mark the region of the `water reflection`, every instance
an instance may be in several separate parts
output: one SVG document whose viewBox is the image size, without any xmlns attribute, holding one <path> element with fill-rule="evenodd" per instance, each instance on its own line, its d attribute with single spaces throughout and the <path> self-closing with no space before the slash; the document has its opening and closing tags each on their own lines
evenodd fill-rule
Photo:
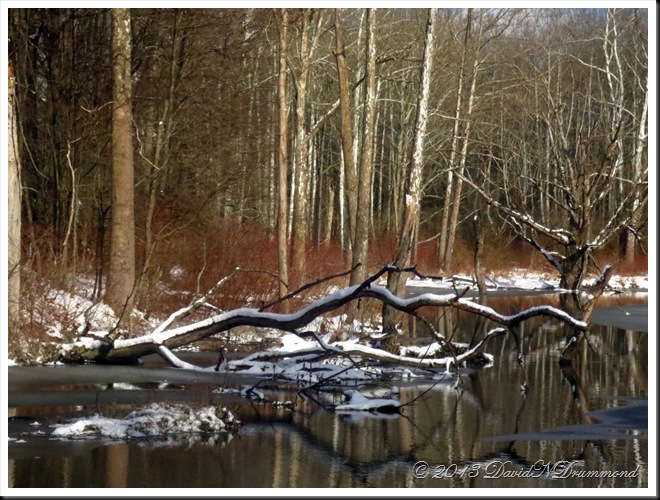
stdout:
<svg viewBox="0 0 660 500">
<path fill-rule="evenodd" d="M 34 456 L 19 453 L 20 444 L 10 444 L 10 484 L 15 487 L 482 487 L 648 487 L 647 412 L 634 406 L 648 396 L 648 334 L 603 326 L 592 326 L 588 362 L 575 371 L 560 367 L 557 362 L 568 332 L 552 320 L 538 319 L 526 323 L 521 331 L 526 347 L 526 364 L 530 391 L 524 396 L 520 391 L 522 375 L 518 367 L 514 340 L 507 336 L 494 339 L 485 349 L 497 357 L 493 368 L 465 372 L 457 389 L 452 382 L 402 387 L 399 399 L 406 405 L 395 419 L 353 418 L 325 411 L 309 400 L 299 400 L 295 413 L 256 404 L 240 409 L 249 422 L 235 433 L 196 439 L 171 438 L 166 442 L 154 440 L 79 448 L 76 453 Z M 471 316 L 459 313 L 442 315 L 437 311 L 427 311 L 439 331 L 452 332 L 456 339 L 469 342 L 481 325 Z M 552 478 L 542 474 L 513 474 L 552 466 L 564 460 L 572 464 L 576 471 L 637 471 L 629 477 L 584 477 Z M 414 477 L 413 466 L 420 461 L 429 464 L 429 477 Z M 426 335 L 423 324 L 414 326 L 418 337 Z M 518 299 L 511 309 L 530 306 Z M 51 442 L 41 437 L 41 449 L 47 449 Z M 492 478 L 497 468 L 508 473 Z M 441 466 L 453 468 L 440 474 Z M 499 311 L 503 305 L 491 303 Z"/>
</svg>

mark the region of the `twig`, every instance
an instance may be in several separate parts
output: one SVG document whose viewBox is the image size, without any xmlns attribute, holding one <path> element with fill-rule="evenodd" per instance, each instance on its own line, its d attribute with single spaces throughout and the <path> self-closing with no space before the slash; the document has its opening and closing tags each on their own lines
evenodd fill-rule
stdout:
<svg viewBox="0 0 660 500">
<path fill-rule="evenodd" d="M 154 330 L 152 334 L 158 334 L 165 330 L 176 319 L 188 314 L 201 307 L 208 307 L 215 311 L 219 311 L 216 307 L 206 303 L 206 299 L 211 295 L 240 269 L 236 268 L 234 271 L 220 280 L 202 296 L 194 300 L 187 306 L 174 312 L 162 323 Z"/>
<path fill-rule="evenodd" d="M 435 382 L 432 385 L 422 392 L 416 397 L 406 403 L 402 404 L 401 404 L 399 408 L 403 408 L 404 407 L 412 404 L 423 397 L 426 393 L 430 392 L 435 386 L 444 381 L 447 375 L 446 373 L 442 378 L 439 379 Z"/>
<path fill-rule="evenodd" d="M 348 271 L 341 273 L 322 278 L 314 282 L 309 283 L 290 293 L 268 304 L 262 306 L 259 310 L 261 312 L 268 308 L 285 301 L 301 293 L 306 290 L 311 288 L 317 285 L 335 278 L 344 276 L 349 274 L 356 268 L 362 264 L 358 264 Z"/>
</svg>

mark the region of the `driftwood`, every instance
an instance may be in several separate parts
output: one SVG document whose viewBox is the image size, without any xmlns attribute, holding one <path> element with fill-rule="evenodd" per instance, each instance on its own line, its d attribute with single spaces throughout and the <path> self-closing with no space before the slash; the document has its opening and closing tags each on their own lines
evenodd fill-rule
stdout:
<svg viewBox="0 0 660 500">
<path fill-rule="evenodd" d="M 410 298 L 401 298 L 394 295 L 387 289 L 374 284 L 384 273 L 408 271 L 387 266 L 361 284 L 339 290 L 315 301 L 294 313 L 287 314 L 275 313 L 253 308 L 241 308 L 221 313 L 189 325 L 166 329 L 171 324 L 170 320 L 149 334 L 131 339 L 113 339 L 110 335 L 104 336 L 97 335 L 80 337 L 76 342 L 59 346 L 57 352 L 58 361 L 69 363 L 87 362 L 133 364 L 146 355 L 157 353 L 172 365 L 187 368 L 192 367 L 180 361 L 171 353 L 176 349 L 237 327 L 243 326 L 274 329 L 296 333 L 321 315 L 335 310 L 357 299 L 368 298 L 380 301 L 408 314 L 417 315 L 416 310 L 425 306 L 456 308 L 485 318 L 509 330 L 515 330 L 522 322 L 537 316 L 553 317 L 581 331 L 586 330 L 587 324 L 574 318 L 562 311 L 550 306 L 534 307 L 509 316 L 502 315 L 493 309 L 468 300 L 459 293 L 440 295 L 429 293 Z M 344 354 L 372 357 L 377 355 L 367 349 L 343 346 Z M 384 361 L 399 361 L 386 353 L 379 356 Z"/>
</svg>

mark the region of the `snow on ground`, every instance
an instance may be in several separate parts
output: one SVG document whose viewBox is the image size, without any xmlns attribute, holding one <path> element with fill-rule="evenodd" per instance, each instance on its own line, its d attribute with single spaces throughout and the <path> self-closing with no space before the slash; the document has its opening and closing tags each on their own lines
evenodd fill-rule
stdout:
<svg viewBox="0 0 660 500">
<path fill-rule="evenodd" d="M 494 278 L 490 277 L 486 279 L 486 285 L 488 289 L 533 290 L 552 290 L 559 291 L 559 278 L 547 273 L 535 273 L 522 269 L 515 269 L 511 272 L 501 274 Z M 472 289 L 476 289 L 473 276 L 465 275 L 456 275 L 451 278 L 444 278 L 440 280 L 413 278 L 408 279 L 407 286 L 414 287 L 451 289 L 455 285 L 460 289 L 467 287 Z M 613 275 L 610 279 L 609 290 L 619 291 L 640 289 L 641 290 L 648 290 L 648 276 L 629 276 Z M 595 279 L 585 280 L 585 285 L 591 285 Z"/>
<path fill-rule="evenodd" d="M 47 333 L 51 336 L 57 338 L 63 338 L 63 332 L 74 330 L 80 333 L 88 323 L 93 330 L 107 331 L 114 327 L 117 320 L 116 316 L 110 307 L 103 303 L 95 303 L 81 295 L 60 290 L 50 289 L 41 301 L 41 307 L 35 308 L 41 313 L 40 322 L 47 326 Z"/>
<path fill-rule="evenodd" d="M 227 431 L 239 423 L 228 409 L 211 406 L 194 409 L 185 405 L 170 405 L 154 403 L 147 407 L 134 410 L 123 419 L 109 418 L 97 414 L 89 418 L 77 419 L 65 424 L 53 424 L 54 430 L 52 436 L 58 438 L 72 438 L 101 437 L 125 439 L 186 433 L 210 433 Z"/>
</svg>

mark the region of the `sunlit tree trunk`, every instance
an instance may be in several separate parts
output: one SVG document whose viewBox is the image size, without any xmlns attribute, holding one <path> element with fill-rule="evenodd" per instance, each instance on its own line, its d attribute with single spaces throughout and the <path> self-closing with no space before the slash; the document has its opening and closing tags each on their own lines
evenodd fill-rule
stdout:
<svg viewBox="0 0 660 500">
<path fill-rule="evenodd" d="M 644 178 L 643 158 L 648 139 L 647 125 L 648 105 L 648 71 L 646 65 L 642 65 L 642 71 L 635 75 L 638 82 L 637 89 L 641 87 L 643 95 L 643 102 L 637 109 L 633 109 L 634 123 L 638 123 L 636 134 L 633 141 L 634 149 L 631 173 L 633 179 L 638 182 Z M 610 54 L 606 61 L 614 60 L 616 64 L 611 65 L 616 68 L 616 73 L 611 75 L 610 64 L 606 65 L 609 82 L 617 80 L 622 95 L 624 89 L 623 82 L 624 78 L 618 40 L 618 34 L 615 14 L 614 10 L 608 10 L 608 25 L 612 33 L 611 40 L 608 32 L 606 35 L 605 52 Z M 635 263 L 638 234 L 637 236 L 635 228 L 640 226 L 643 204 L 640 196 L 636 196 L 632 204 L 633 214 L 631 224 L 625 229 L 625 245 L 623 251 L 625 261 L 629 264 Z M 643 60 L 647 60 L 648 56 L 645 41 L 641 39 L 638 45 L 643 52 Z M 610 89 L 615 88 L 614 84 L 610 83 Z M 623 97 L 619 105 L 623 108 Z M 636 38 L 639 33 L 635 33 Z"/>
<path fill-rule="evenodd" d="M 345 238 L 346 215 L 345 200 L 345 171 L 343 158 L 340 158 L 339 163 L 339 171 L 337 193 L 338 191 L 338 198 L 337 202 L 338 208 L 337 227 L 337 231 L 339 239 L 339 243 L 342 251 L 346 249 Z"/>
<path fill-rule="evenodd" d="M 376 96 L 376 60 L 375 37 L 375 23 L 376 9 L 368 9 L 367 60 L 367 82 L 365 112 L 363 128 L 363 135 L 358 187 L 358 198 L 354 241 L 352 257 L 352 266 L 353 270 L 350 281 L 351 285 L 357 284 L 363 281 L 367 273 L 367 261 L 370 217 L 371 213 L 371 200 L 373 161 Z"/>
<path fill-rule="evenodd" d="M 636 143 L 633 164 L 633 175 L 637 182 L 644 177 L 644 171 L 642 163 L 643 156 L 648 134 L 646 128 L 646 123 L 648 111 L 648 85 L 646 85 L 644 102 L 640 113 L 639 122 L 639 127 L 636 139 Z M 639 195 L 633 202 L 633 214 L 630 226 L 626 231 L 626 246 L 624 252 L 626 262 L 630 264 L 634 263 L 636 257 L 637 237 L 634 228 L 639 226 L 640 222 L 642 205 L 641 197 Z"/>
<path fill-rule="evenodd" d="M 112 214 L 110 264 L 107 287 L 106 301 L 123 321 L 129 317 L 133 307 L 135 275 L 134 204 L 134 185 L 132 119 L 131 34 L 130 9 L 112 9 L 113 24 L 112 51 L 114 80 L 113 85 L 112 158 L 113 163 L 112 188 Z"/>
<path fill-rule="evenodd" d="M 403 212 L 403 217 L 398 240 L 398 253 L 394 263 L 395 267 L 404 268 L 408 263 L 412 250 L 413 238 L 419 222 L 420 203 L 422 195 L 422 179 L 424 155 L 424 146 L 428 116 L 428 107 L 434 47 L 434 28 L 437 9 L 431 8 L 428 13 L 422 70 L 412 160 L 408 175 Z M 402 277 L 400 273 L 388 273 L 387 287 L 394 295 L 399 295 L 406 290 L 402 285 Z M 396 320 L 394 310 L 390 307 L 384 304 L 383 309 L 383 331 L 394 331 L 396 327 Z"/>
<path fill-rule="evenodd" d="M 446 265 L 447 243 L 447 239 L 449 232 L 449 217 L 451 210 L 451 201 L 453 196 L 454 186 L 454 166 L 456 162 L 459 140 L 460 127 L 462 116 L 463 90 L 465 74 L 466 56 L 472 10 L 468 9 L 467 17 L 458 78 L 456 86 L 456 100 L 451 147 L 447 170 L 447 178 L 443 206 L 440 232 L 439 239 L 439 259 L 440 267 L 444 269 Z"/>
<path fill-rule="evenodd" d="M 343 162 L 341 166 L 345 184 L 345 191 L 346 200 L 349 240 L 351 244 L 355 233 L 355 222 L 358 193 L 356 172 L 353 153 L 353 140 L 354 136 L 351 111 L 349 78 L 344 49 L 341 9 L 335 9 L 335 18 L 336 47 L 335 54 L 338 74 L 340 106 L 342 153 Z M 343 197 L 340 202 L 344 208 Z"/>
<path fill-rule="evenodd" d="M 12 66 L 10 61 L 8 69 L 8 194 L 8 311 L 7 316 L 9 329 L 13 329 L 18 325 L 20 312 L 19 302 L 20 292 L 20 267 L 21 245 L 21 197 L 20 164 L 18 148 L 18 127 L 15 110 L 16 103 L 15 84 L 15 79 Z"/>
<path fill-rule="evenodd" d="M 462 176 L 466 166 L 467 154 L 470 136 L 472 113 L 474 108 L 476 85 L 480 64 L 478 47 L 481 43 L 481 31 L 483 28 L 483 23 L 480 19 L 480 35 L 477 40 L 477 47 L 474 57 L 471 79 L 471 84 L 469 92 L 461 139 L 461 149 L 459 153 L 458 176 L 456 176 L 451 201 L 451 214 L 448 228 L 447 243 L 445 254 L 444 267 L 445 271 L 450 272 L 452 268 L 453 252 L 457 229 L 459 208 L 461 203 L 462 185 Z M 470 26 L 470 21 L 468 21 L 468 25 L 466 28 L 469 32 Z"/>
<path fill-rule="evenodd" d="M 287 32 L 288 16 L 287 9 L 281 9 L 281 15 L 279 33 L 280 40 L 279 57 L 279 81 L 278 88 L 279 110 L 278 185 L 278 206 L 277 213 L 278 253 L 279 287 L 279 294 L 282 298 L 288 292 L 288 249 L 287 226 L 287 179 L 288 157 L 287 153 L 288 121 L 286 60 L 287 46 Z"/>
<path fill-rule="evenodd" d="M 304 9 L 302 15 L 302 27 L 300 39 L 300 63 L 294 79 L 296 87 L 296 127 L 295 150 L 296 198 L 294 204 L 292 226 L 292 275 L 291 279 L 295 286 L 301 284 L 305 278 L 306 246 L 308 242 L 310 222 L 310 187 L 309 142 L 307 120 L 307 88 L 310 65 L 319 40 L 322 15 L 321 11 L 317 15 L 317 26 L 311 30 L 312 13 L 311 9 Z M 310 30 L 313 32 L 310 40 Z"/>
</svg>

